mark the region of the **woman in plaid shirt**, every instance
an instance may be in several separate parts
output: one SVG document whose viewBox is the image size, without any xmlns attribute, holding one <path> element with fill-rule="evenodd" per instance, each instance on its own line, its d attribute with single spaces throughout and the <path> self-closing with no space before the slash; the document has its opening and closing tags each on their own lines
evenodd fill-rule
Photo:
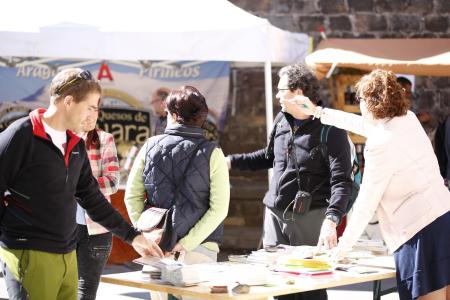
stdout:
<svg viewBox="0 0 450 300">
<path fill-rule="evenodd" d="M 78 274 L 79 281 L 78 288 L 78 300 L 95 299 L 102 271 L 105 264 L 110 254 L 112 246 L 112 234 L 99 224 L 91 220 L 82 207 L 78 205 L 77 212 L 78 233 L 77 250 Z M 97 179 L 100 189 L 107 199 L 110 200 L 109 196 L 113 194 L 117 191 L 119 182 L 119 165 L 116 148 L 112 134 L 103 131 L 95 128 L 98 116 L 97 112 L 95 119 L 89 120 L 83 124 L 83 132 L 78 135 L 85 140 L 88 155 L 93 175 Z"/>
</svg>

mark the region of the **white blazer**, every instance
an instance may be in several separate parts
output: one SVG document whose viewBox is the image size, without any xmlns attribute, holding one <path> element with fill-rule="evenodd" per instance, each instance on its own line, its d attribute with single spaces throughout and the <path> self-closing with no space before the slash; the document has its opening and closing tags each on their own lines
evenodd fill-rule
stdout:
<svg viewBox="0 0 450 300">
<path fill-rule="evenodd" d="M 349 251 L 364 230 L 376 210 L 380 228 L 388 248 L 393 252 L 410 239 L 419 231 L 450 210 L 450 194 L 439 172 L 439 166 L 430 141 L 414 113 L 408 111 L 407 115 L 387 120 L 379 120 L 372 124 L 363 120 L 362 116 L 333 109 L 323 109 L 321 117 L 322 123 L 332 125 L 367 137 L 366 144 L 364 151 L 365 163 L 362 185 L 347 227 L 340 241 L 339 246 L 342 251 Z"/>
</svg>

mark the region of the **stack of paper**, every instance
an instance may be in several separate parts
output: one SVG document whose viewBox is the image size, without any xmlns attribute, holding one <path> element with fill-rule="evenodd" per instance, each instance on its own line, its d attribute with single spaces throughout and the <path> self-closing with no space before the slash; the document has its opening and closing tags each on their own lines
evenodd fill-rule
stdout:
<svg viewBox="0 0 450 300">
<path fill-rule="evenodd" d="M 355 245 L 353 246 L 353 250 L 358 251 L 370 251 L 374 252 L 378 254 L 386 254 L 388 253 L 388 249 L 383 240 L 373 239 L 372 240 L 366 239 L 359 239 Z"/>
<path fill-rule="evenodd" d="M 151 279 L 161 279 L 161 269 L 159 268 L 148 265 L 144 265 L 142 271 L 143 273 L 148 274 L 149 274 Z"/>
<path fill-rule="evenodd" d="M 149 256 L 145 256 L 147 257 L 141 257 L 137 259 L 133 260 L 133 262 L 143 265 L 147 265 L 152 266 L 157 268 L 161 268 L 168 265 L 176 265 L 181 266 L 184 264 L 173 259 L 169 258 L 161 258 Z"/>
<path fill-rule="evenodd" d="M 166 258 L 161 258 L 148 256 L 146 257 L 142 257 L 134 260 L 135 263 L 142 264 L 143 266 L 142 272 L 144 273 L 148 273 L 152 279 L 162 279 L 162 270 L 168 267 L 169 266 L 174 266 L 178 267 L 183 266 L 183 264 L 172 259 Z"/>
<path fill-rule="evenodd" d="M 277 258 L 279 255 L 275 253 L 271 253 L 254 251 L 251 255 L 248 256 L 247 261 L 249 263 L 255 263 L 267 265 L 271 265 L 275 263 Z"/>
<path fill-rule="evenodd" d="M 261 249 L 257 251 L 252 251 L 252 252 L 247 258 L 247 262 L 250 263 L 257 263 L 267 265 L 272 265 L 276 263 L 277 258 L 281 255 L 285 255 L 290 254 L 293 250 L 294 252 L 295 247 L 290 246 L 286 245 L 279 245 L 279 246 L 271 248 L 270 250 L 266 249 Z"/>
<path fill-rule="evenodd" d="M 292 252 L 291 255 L 297 258 L 313 258 L 313 257 L 318 255 L 317 252 L 317 247 L 315 246 L 309 246 L 305 245 L 303 246 L 295 246 L 295 247 Z"/>
<path fill-rule="evenodd" d="M 177 286 L 188 286 L 197 284 L 201 282 L 211 282 L 217 285 L 226 285 L 238 282 L 242 284 L 253 285 L 263 285 L 268 283 L 269 270 L 265 266 L 259 265 L 232 263 L 210 263 L 208 264 L 198 264 L 179 266 L 168 266 L 162 268 L 161 279 Z"/>
<path fill-rule="evenodd" d="M 368 259 L 358 259 L 356 263 L 360 265 L 378 267 L 393 269 L 395 269 L 395 261 L 393 256 L 375 256 L 375 257 Z"/>
<path fill-rule="evenodd" d="M 168 265 L 162 268 L 161 269 L 161 279 L 170 283 L 176 286 L 193 286 L 205 281 L 205 276 L 201 276 L 208 272 L 207 268 L 205 268 L 205 265 L 199 265 L 193 265 Z"/>
<path fill-rule="evenodd" d="M 134 261 L 145 266 L 143 270 L 151 274 L 151 278 L 159 278 L 164 281 L 177 286 L 190 286 L 198 284 L 202 282 L 213 282 L 217 285 L 223 285 L 234 284 L 238 282 L 242 284 L 253 285 L 263 285 L 268 283 L 268 278 L 271 272 L 263 265 L 259 264 L 237 263 L 218 263 L 198 264 L 186 265 L 171 259 L 163 259 L 152 257 L 144 257 Z"/>
<path fill-rule="evenodd" d="M 326 262 L 322 260 L 314 259 L 309 259 L 299 258 L 295 256 L 282 256 L 277 260 L 277 264 L 273 268 L 274 271 L 288 273 L 294 275 L 304 275 L 308 276 L 319 275 L 332 274 L 332 266 Z"/>
</svg>

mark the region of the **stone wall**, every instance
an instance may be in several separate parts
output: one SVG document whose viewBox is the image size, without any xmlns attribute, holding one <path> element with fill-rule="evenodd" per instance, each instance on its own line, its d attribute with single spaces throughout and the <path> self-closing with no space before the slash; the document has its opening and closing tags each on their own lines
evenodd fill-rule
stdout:
<svg viewBox="0 0 450 300">
<path fill-rule="evenodd" d="M 234 4 L 251 13 L 269 19 L 276 27 L 295 32 L 302 32 L 314 37 L 314 43 L 317 44 L 321 38 L 318 29 L 322 27 L 327 37 L 348 38 L 450 38 L 450 0 L 298 0 L 294 1 L 282 0 L 231 0 Z M 225 154 L 252 151 L 265 146 L 266 129 L 265 124 L 264 73 L 262 68 L 233 69 L 232 83 L 230 95 L 237 95 L 229 102 L 226 126 L 220 139 Z M 262 208 L 261 199 L 267 187 L 267 171 L 241 172 L 231 171 L 232 199 L 229 216 L 227 220 L 225 245 L 229 247 L 248 248 L 257 243 L 259 231 L 262 221 Z M 416 94 L 414 106 L 417 110 L 430 112 L 433 118 L 426 129 L 431 132 L 443 117 L 450 113 L 450 77 L 416 77 Z M 324 80 L 322 98 L 326 99 L 328 94 L 326 82 Z M 255 237 L 243 236 L 242 226 Z M 273 69 L 274 88 L 277 83 L 277 69 Z M 274 112 L 278 111 L 279 107 L 274 99 Z"/>
</svg>

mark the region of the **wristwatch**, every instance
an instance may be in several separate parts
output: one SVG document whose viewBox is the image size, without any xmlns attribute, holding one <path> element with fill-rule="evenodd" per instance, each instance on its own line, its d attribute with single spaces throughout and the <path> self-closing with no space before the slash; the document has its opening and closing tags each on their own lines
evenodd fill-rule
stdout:
<svg viewBox="0 0 450 300">
<path fill-rule="evenodd" d="M 333 214 L 329 214 L 328 216 L 327 214 L 325 218 L 333 222 L 337 225 L 339 225 L 340 221 L 340 218 L 337 216 Z"/>
</svg>

